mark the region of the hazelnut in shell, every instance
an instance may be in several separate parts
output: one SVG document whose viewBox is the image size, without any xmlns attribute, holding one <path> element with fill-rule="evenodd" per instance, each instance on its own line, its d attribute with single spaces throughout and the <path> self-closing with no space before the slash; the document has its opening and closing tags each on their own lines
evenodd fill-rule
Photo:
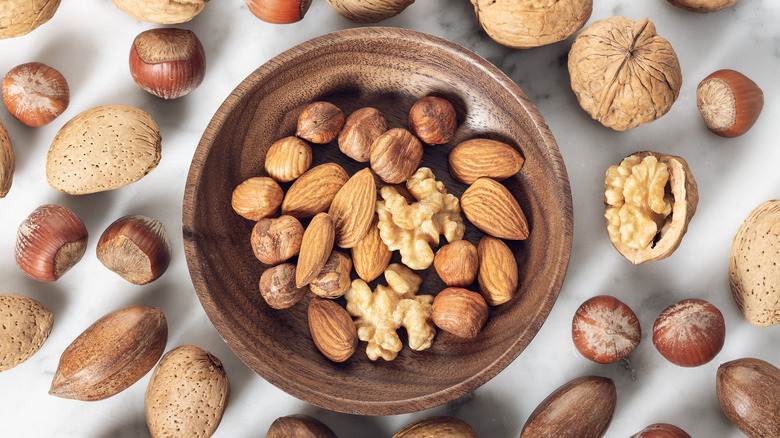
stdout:
<svg viewBox="0 0 780 438">
<path fill-rule="evenodd" d="M 726 330 L 723 315 L 715 306 L 706 301 L 699 299 L 686 299 L 670 306 L 661 313 L 656 320 L 653 327 L 653 342 L 659 352 L 668 360 L 676 365 L 683 367 L 694 367 L 702 365 L 712 360 L 720 351 L 724 345 Z"/>
<path fill-rule="evenodd" d="M 118 219 L 108 226 L 99 239 L 97 246 L 97 257 L 103 265 L 126 280 L 134 284 L 141 285 L 149 283 L 160 277 L 166 270 L 171 259 L 171 246 L 167 231 L 162 222 L 156 219 L 139 215 L 130 215 Z"/>
<path fill-rule="evenodd" d="M 192 31 L 176 28 L 158 28 L 145 31 L 136 36 L 130 51 L 130 69 L 133 79 L 140 88 L 163 99 L 175 99 L 190 93 L 202 82 L 205 75 L 206 62 L 204 49 L 199 39 Z"/>
<path fill-rule="evenodd" d="M 697 106 L 708 129 L 717 135 L 730 138 L 741 135 L 748 131 L 758 119 L 764 104 L 763 92 L 756 83 L 741 73 L 730 69 L 724 69 L 712 73 L 699 83 L 697 90 Z"/>
<path fill-rule="evenodd" d="M 605 364 L 617 362 L 630 354 L 641 341 L 641 330 L 638 318 L 628 305 L 614 297 L 606 295 L 602 295 L 588 299 L 577 309 L 572 322 L 572 339 L 577 350 L 585 357 L 595 362 Z"/>
<path fill-rule="evenodd" d="M 47 124 L 65 111 L 69 103 L 70 93 L 67 81 L 59 71 L 45 64 L 38 62 L 31 62 L 16 66 L 8 72 L 2 81 L 2 93 L 5 106 L 12 115 L 24 124 L 31 127 L 39 127 Z"/>
<path fill-rule="evenodd" d="M 301 21 L 311 5 L 312 0 L 244 0 L 250 11 L 259 19 L 268 23 L 277 24 L 289 24 Z"/>
</svg>

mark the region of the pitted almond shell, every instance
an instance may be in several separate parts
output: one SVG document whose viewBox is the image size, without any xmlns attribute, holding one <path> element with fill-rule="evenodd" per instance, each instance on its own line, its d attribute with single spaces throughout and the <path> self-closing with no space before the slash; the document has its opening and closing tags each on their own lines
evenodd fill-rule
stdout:
<svg viewBox="0 0 780 438">
<path fill-rule="evenodd" d="M 364 168 L 353 175 L 338 192 L 331 203 L 328 213 L 332 219 L 335 232 L 335 244 L 342 248 L 352 248 L 367 234 L 375 215 L 377 197 L 373 174 L 370 169 Z"/>
<path fill-rule="evenodd" d="M 15 170 L 15 160 L 11 141 L 7 131 L 1 121 L 0 124 L 0 198 L 6 197 L 11 187 L 13 179 L 13 175 Z"/>
<path fill-rule="evenodd" d="M 76 195 L 94 193 L 119 188 L 139 180 L 155 168 L 161 157 L 161 138 L 158 126 L 148 113 L 140 109 L 126 105 L 106 105 L 92 108 L 77 115 L 65 124 L 56 135 L 47 154 L 46 171 L 47 179 L 51 187 L 63 192 Z"/>
<path fill-rule="evenodd" d="M 298 219 L 304 219 L 313 217 L 318 213 L 327 211 L 336 195 L 345 183 L 350 179 L 344 168 L 335 163 L 326 163 L 310 169 L 301 175 L 289 188 L 281 204 L 281 211 L 283 215 L 290 215 Z"/>
<path fill-rule="evenodd" d="M 498 181 L 511 177 L 521 170 L 524 163 L 524 158 L 517 150 L 505 143 L 495 140 L 476 138 L 462 142 L 451 151 L 448 157 L 450 174 L 458 181 L 468 184 L 473 183 L 477 178 L 484 177 L 492 178 Z"/>
<path fill-rule="evenodd" d="M 39 350 L 47 339 L 52 329 L 54 317 L 52 312 L 38 301 L 24 296 L 9 294 L 0 294 L 0 372 L 8 370 L 20 364 L 28 359 Z"/>
<path fill-rule="evenodd" d="M 490 178 L 479 178 L 466 189 L 460 200 L 463 212 L 469 221 L 486 234 L 502 239 L 515 240 L 523 240 L 528 237 L 529 231 L 526 218 L 517 201 L 507 188 L 500 183 Z"/>
</svg>

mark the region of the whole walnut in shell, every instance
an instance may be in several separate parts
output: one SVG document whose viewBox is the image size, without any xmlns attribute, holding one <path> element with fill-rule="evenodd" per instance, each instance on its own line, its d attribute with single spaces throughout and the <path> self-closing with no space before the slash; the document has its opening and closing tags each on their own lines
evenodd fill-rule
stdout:
<svg viewBox="0 0 780 438">
<path fill-rule="evenodd" d="M 0 39 L 15 37 L 25 35 L 51 19 L 57 10 L 60 4 L 60 0 L 8 0 L 6 1 L 0 1 Z"/>
<path fill-rule="evenodd" d="M 583 26 L 591 16 L 593 4 L 592 0 L 471 0 L 478 20 L 483 29 L 492 39 L 501 44 L 512 48 L 523 49 L 546 45 L 568 38 Z"/>
<path fill-rule="evenodd" d="M 603 125 L 619 131 L 624 131 L 655 120 L 667 113 L 678 96 L 682 82 L 682 75 L 677 55 L 668 41 L 658 35 L 652 22 L 645 18 L 636 22 L 624 17 L 614 17 L 594 22 L 577 36 L 569 53 L 568 64 L 572 88 L 582 108 Z"/>
<path fill-rule="evenodd" d="M 668 0 L 671 4 L 680 8 L 695 12 L 704 13 L 717 11 L 733 5 L 740 0 Z"/>
</svg>

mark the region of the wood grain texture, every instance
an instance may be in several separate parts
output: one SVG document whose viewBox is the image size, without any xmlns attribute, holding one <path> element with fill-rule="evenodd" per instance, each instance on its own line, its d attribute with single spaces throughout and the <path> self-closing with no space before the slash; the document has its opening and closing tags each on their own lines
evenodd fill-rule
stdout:
<svg viewBox="0 0 780 438">
<path fill-rule="evenodd" d="M 538 111 L 514 82 L 485 60 L 454 43 L 416 31 L 375 27 L 340 31 L 312 39 L 273 58 L 243 81 L 218 109 L 195 152 L 185 190 L 183 225 L 185 253 L 195 289 L 212 323 L 238 356 L 263 378 L 296 397 L 333 411 L 365 415 L 387 415 L 418 411 L 449 402 L 481 386 L 516 359 L 537 333 L 557 299 L 570 257 L 573 226 L 571 193 L 565 166 L 554 139 Z M 419 353 L 405 347 L 393 362 L 370 362 L 363 347 L 345 363 L 335 364 L 320 354 L 311 339 L 306 319 L 309 296 L 288 310 L 273 310 L 253 293 L 263 266 L 253 256 L 246 241 L 253 224 L 232 212 L 229 197 L 234 187 L 250 176 L 264 175 L 263 164 L 267 149 L 277 140 L 295 132 L 297 115 L 310 102 L 327 99 L 348 114 L 370 104 L 386 116 L 389 127 L 406 127 L 409 108 L 424 95 L 439 95 L 453 103 L 460 123 L 452 143 L 424 148 L 423 165 L 430 167 L 451 193 L 460 196 L 467 186 L 452 180 L 447 169 L 447 155 L 454 145 L 476 136 L 497 139 L 517 148 L 525 158 L 523 171 L 504 181 L 527 215 L 530 231 L 529 239 L 508 243 L 518 260 L 519 290 L 510 302 L 490 310 L 489 321 L 476 340 L 463 340 L 439 331 L 431 349 Z M 335 160 L 351 175 L 366 166 L 343 155 L 334 142 L 316 147 L 312 166 Z M 419 272 L 424 278 L 421 293 L 435 294 L 446 287 L 431 268 Z M 465 238 L 476 245 L 482 235 L 470 223 Z"/>
</svg>

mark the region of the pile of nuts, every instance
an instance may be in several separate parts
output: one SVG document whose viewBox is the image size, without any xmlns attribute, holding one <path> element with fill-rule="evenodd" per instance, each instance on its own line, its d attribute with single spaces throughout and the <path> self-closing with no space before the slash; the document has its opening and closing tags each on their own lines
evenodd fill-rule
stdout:
<svg viewBox="0 0 780 438">
<path fill-rule="evenodd" d="M 317 348 L 334 363 L 347 360 L 355 350 L 359 340 L 366 341 L 368 359 L 393 360 L 403 347 L 395 330 L 406 328 L 409 347 L 418 351 L 431 347 L 437 328 L 463 338 L 476 338 L 487 321 L 490 307 L 507 303 L 516 295 L 519 286 L 517 260 L 503 239 L 524 240 L 529 232 L 525 216 L 515 197 L 499 182 L 516 174 L 523 166 L 523 156 L 512 146 L 490 139 L 472 139 L 455 146 L 449 155 L 451 177 L 469 185 L 460 199 L 449 193 L 430 168 L 421 166 L 424 145 L 440 145 L 452 142 L 457 128 L 457 113 L 450 102 L 438 96 L 424 96 L 410 107 L 408 128 L 389 127 L 383 113 L 372 107 L 359 108 L 347 117 L 331 102 L 319 101 L 307 105 L 298 116 L 296 134 L 273 142 L 266 155 L 264 167 L 268 176 L 251 176 L 234 189 L 231 201 L 235 213 L 256 222 L 249 239 L 256 258 L 267 267 L 259 278 L 260 293 L 270 307 L 280 309 L 294 306 L 310 290 L 316 297 L 311 300 L 308 308 L 310 334 Z M 357 162 L 367 162 L 369 166 L 349 176 L 339 164 L 327 163 L 311 168 L 313 144 L 324 144 L 336 141 L 341 152 Z M 424 270 L 432 266 L 448 288 L 428 294 L 418 294 L 422 279 L 412 270 Z M 484 234 L 477 247 L 463 239 L 466 230 L 460 211 Z M 383 273 L 388 286 L 378 284 L 373 292 L 368 285 Z M 400 253 L 401 263 L 390 263 L 394 250 Z M 440 245 L 440 234 L 448 241 L 434 254 L 434 248 Z M 476 280 L 480 294 L 468 289 Z M 279 183 L 292 183 L 285 193 Z M 344 297 L 345 307 L 332 301 Z M 353 266 L 358 278 L 351 280 Z"/>
</svg>

